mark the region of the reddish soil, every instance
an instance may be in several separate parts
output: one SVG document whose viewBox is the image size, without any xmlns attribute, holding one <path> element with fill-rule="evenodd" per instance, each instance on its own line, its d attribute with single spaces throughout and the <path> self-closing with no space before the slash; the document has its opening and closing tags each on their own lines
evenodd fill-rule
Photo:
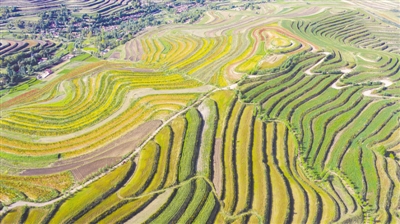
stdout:
<svg viewBox="0 0 400 224">
<path fill-rule="evenodd" d="M 69 159 L 59 161 L 55 162 L 51 167 L 25 170 L 20 174 L 24 176 L 38 175 L 51 174 L 71 170 L 76 178 L 78 180 L 82 180 L 89 175 L 103 167 L 110 165 L 115 165 L 125 155 L 133 151 L 152 133 L 163 123 L 159 120 L 153 120 L 155 121 L 150 121 L 143 124 L 119 138 L 93 152 L 84 155 Z"/>
<path fill-rule="evenodd" d="M 219 195 L 217 196 L 221 196 L 222 190 L 222 170 L 223 168 L 221 163 L 221 159 L 222 143 L 222 139 L 220 138 L 216 138 L 214 147 L 213 166 L 213 182 L 215 186 L 216 192 Z"/>
</svg>

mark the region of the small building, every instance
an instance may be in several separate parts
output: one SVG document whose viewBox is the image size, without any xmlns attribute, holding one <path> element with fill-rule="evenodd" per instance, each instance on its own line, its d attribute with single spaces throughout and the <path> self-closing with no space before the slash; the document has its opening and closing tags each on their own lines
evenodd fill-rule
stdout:
<svg viewBox="0 0 400 224">
<path fill-rule="evenodd" d="M 47 58 L 41 58 L 38 63 L 39 64 L 40 64 L 48 60 Z"/>
<path fill-rule="evenodd" d="M 47 77 L 53 73 L 54 72 L 50 69 L 46 69 L 44 72 L 40 73 L 39 74 L 37 77 L 37 79 L 43 79 Z"/>
<path fill-rule="evenodd" d="M 72 59 L 75 55 L 71 54 L 69 54 L 65 55 L 63 58 L 62 56 L 62 60 L 68 60 Z"/>
</svg>

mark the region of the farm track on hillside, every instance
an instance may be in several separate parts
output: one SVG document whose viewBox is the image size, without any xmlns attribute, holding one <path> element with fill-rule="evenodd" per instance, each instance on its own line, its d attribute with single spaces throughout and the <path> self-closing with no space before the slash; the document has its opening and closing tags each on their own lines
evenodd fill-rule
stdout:
<svg viewBox="0 0 400 224">
<path fill-rule="evenodd" d="M 2 104 L 0 147 L 1 167 L 14 172 L 21 172 L 21 176 L 5 174 L 0 175 L 0 199 L 7 207 L 2 208 L 0 221 L 58 223 L 121 223 L 126 222 L 169 223 L 313 223 L 348 222 L 363 223 L 378 222 L 395 223 L 399 221 L 400 180 L 399 149 L 399 111 L 400 51 L 394 34 L 399 28 L 383 24 L 368 11 L 350 8 L 330 9 L 328 5 L 309 7 L 275 7 L 268 2 L 260 10 L 279 14 L 252 16 L 250 11 L 208 11 L 203 21 L 193 24 L 163 25 L 158 29 L 149 29 L 125 44 L 125 63 L 101 61 L 84 65 L 45 84 L 42 89 L 33 90 Z M 75 3 L 86 5 L 88 9 L 106 14 L 117 11 L 128 3 L 124 1 L 90 1 Z M 2 40 L 0 51 L 11 52 L 18 44 Z M 36 46 L 33 41 L 22 49 Z"/>
</svg>

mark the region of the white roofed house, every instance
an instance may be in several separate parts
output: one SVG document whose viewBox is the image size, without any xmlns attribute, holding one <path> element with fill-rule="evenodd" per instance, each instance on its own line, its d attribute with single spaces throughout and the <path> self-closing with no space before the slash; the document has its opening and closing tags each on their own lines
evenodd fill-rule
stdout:
<svg viewBox="0 0 400 224">
<path fill-rule="evenodd" d="M 39 74 L 37 77 L 37 79 L 43 79 L 47 77 L 53 73 L 54 72 L 50 69 L 46 69 L 46 70 L 40 73 Z"/>
</svg>

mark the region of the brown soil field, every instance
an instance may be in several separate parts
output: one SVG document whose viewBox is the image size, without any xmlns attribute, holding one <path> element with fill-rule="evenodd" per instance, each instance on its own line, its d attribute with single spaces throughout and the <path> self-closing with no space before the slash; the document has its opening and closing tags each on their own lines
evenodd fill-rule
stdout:
<svg viewBox="0 0 400 224">
<path fill-rule="evenodd" d="M 213 177 L 213 182 L 215 186 L 216 192 L 219 195 L 217 196 L 221 196 L 222 190 L 222 170 L 221 157 L 222 143 L 222 139 L 220 138 L 216 138 L 215 140 L 213 162 L 213 172 L 214 170 Z"/>
<path fill-rule="evenodd" d="M 51 174 L 61 172 L 68 170 L 72 170 L 73 173 L 77 180 L 82 180 L 88 175 L 108 165 L 115 165 L 125 155 L 133 151 L 152 133 L 163 123 L 159 120 L 153 120 L 155 121 L 150 121 L 143 124 L 114 141 L 102 147 L 97 150 L 87 154 L 73 158 L 58 161 L 54 163 L 50 167 L 25 170 L 20 174 L 24 176 L 39 175 Z"/>
<path fill-rule="evenodd" d="M 166 203 L 168 199 L 171 195 L 173 193 L 173 189 L 169 189 L 159 195 L 146 207 L 139 213 L 126 222 L 128 224 L 142 223 L 149 219 L 151 215 L 153 215 L 162 205 Z"/>
<path fill-rule="evenodd" d="M 110 55 L 109 59 L 120 59 L 120 52 L 114 52 Z"/>
<path fill-rule="evenodd" d="M 79 167 L 72 170 L 71 171 L 74 177 L 77 181 L 81 181 L 85 179 L 85 178 L 98 171 L 102 168 L 108 166 L 112 166 L 116 164 L 122 158 L 118 157 L 111 157 L 109 158 L 103 158 L 98 160 L 84 165 Z"/>
<path fill-rule="evenodd" d="M 136 50 L 137 54 L 136 57 L 134 61 L 137 62 L 135 61 L 140 61 L 142 57 L 143 53 L 143 49 L 141 44 L 139 40 L 137 38 L 136 40 L 136 44 L 137 52 Z"/>
<path fill-rule="evenodd" d="M 124 47 L 125 49 L 125 56 L 124 60 L 132 60 L 128 57 L 130 57 L 131 53 L 130 51 L 132 46 L 132 41 L 130 41 L 126 43 Z"/>
</svg>

